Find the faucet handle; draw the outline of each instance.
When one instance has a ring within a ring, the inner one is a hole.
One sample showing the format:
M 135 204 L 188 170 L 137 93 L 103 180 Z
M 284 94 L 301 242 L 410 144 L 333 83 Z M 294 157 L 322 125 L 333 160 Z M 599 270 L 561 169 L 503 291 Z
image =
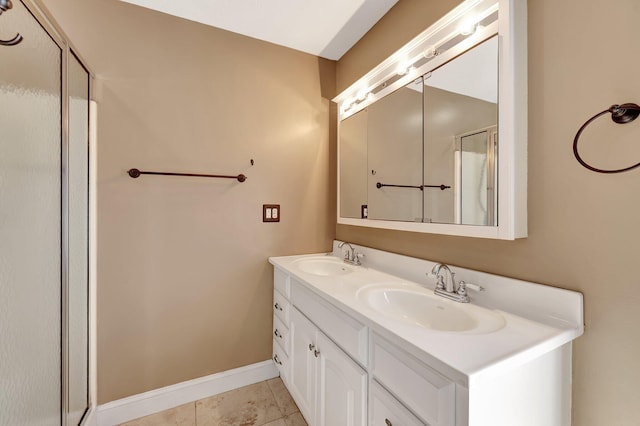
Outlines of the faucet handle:
M 466 290 L 469 289 L 478 292 L 486 291 L 484 287 L 480 285 L 471 283 L 468 283 L 464 281 L 460 281 L 459 284 L 457 293 L 462 295 L 466 294 Z

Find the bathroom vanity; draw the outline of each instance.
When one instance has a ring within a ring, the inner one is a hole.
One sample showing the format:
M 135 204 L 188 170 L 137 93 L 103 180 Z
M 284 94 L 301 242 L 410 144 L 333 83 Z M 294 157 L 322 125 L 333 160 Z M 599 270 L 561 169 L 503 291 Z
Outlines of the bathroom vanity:
M 583 301 L 580 293 L 454 267 L 456 281 L 464 280 L 479 291 L 469 290 L 471 303 L 459 303 L 433 294 L 436 280 L 430 273 L 435 263 L 362 247 L 354 249 L 364 255 L 364 267 L 343 263 L 343 253 L 335 241 L 333 253 L 269 258 L 274 267 L 273 359 L 283 380 L 310 426 L 360 425 L 503 426 L 569 426 L 571 422 L 571 341 L 583 333 Z

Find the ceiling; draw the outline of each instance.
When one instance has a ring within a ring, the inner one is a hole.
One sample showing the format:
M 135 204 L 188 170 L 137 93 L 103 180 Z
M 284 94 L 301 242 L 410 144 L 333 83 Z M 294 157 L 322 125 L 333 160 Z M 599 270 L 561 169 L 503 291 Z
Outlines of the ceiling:
M 357 42 L 398 0 L 179 0 L 120 0 L 133 4 L 183 18 L 291 48 L 336 61 Z

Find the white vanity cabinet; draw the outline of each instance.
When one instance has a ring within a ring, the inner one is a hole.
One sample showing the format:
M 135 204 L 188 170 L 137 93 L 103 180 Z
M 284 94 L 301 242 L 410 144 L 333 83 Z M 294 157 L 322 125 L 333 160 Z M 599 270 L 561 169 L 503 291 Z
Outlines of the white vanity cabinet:
M 319 327 L 311 321 L 294 306 L 304 307 L 306 314 L 315 318 L 318 324 L 337 341 L 342 343 L 355 358 L 366 361 L 367 349 L 367 329 L 361 324 L 333 308 L 302 288 L 302 284 L 276 268 L 274 274 L 273 359 L 279 370 L 282 378 L 297 404 L 301 412 L 311 426 L 329 426 L 338 425 L 365 426 L 367 422 L 367 373 L 342 349 L 323 333 Z
M 408 288 L 409 282 L 399 283 L 400 278 L 369 268 L 354 269 L 344 278 L 307 273 L 300 268 L 300 262 L 322 262 L 323 257 L 317 255 L 270 258 L 274 267 L 274 319 L 273 356 L 283 380 L 309 426 L 571 426 L 571 341 L 582 334 L 582 296 L 575 292 L 494 276 L 490 280 L 478 274 L 468 277 L 486 285 L 498 308 L 493 313 L 504 318 L 504 326 L 494 331 L 477 333 L 443 332 L 409 326 L 397 319 L 390 320 L 367 305 L 367 287 Z M 402 265 L 417 275 L 432 269 L 433 264 L 367 249 L 367 259 L 375 260 L 377 256 L 395 265 Z M 508 298 L 504 301 L 498 296 L 518 293 L 525 293 L 526 306 L 520 307 L 520 299 Z M 508 312 L 505 307 L 520 309 L 525 315 Z M 550 319 L 548 323 L 526 317 L 527 312 L 535 318 Z M 475 311 L 467 306 L 469 315 Z M 332 259 L 323 262 L 333 264 Z
M 366 397 L 367 373 L 301 313 L 293 307 L 291 318 L 291 331 L 292 351 L 290 359 L 291 373 L 289 390 L 310 425 L 322 426 L 343 425 L 366 426 Z
M 371 333 L 367 327 L 313 293 L 294 278 L 275 267 L 274 280 L 274 359 L 281 373 L 281 377 L 310 426 L 364 426 L 368 425 L 455 426 L 455 385 L 440 374 L 393 347 L 391 343 Z M 406 400 L 401 402 L 385 389 Z M 369 393 L 368 383 L 373 384 Z M 421 415 L 421 420 L 412 413 Z

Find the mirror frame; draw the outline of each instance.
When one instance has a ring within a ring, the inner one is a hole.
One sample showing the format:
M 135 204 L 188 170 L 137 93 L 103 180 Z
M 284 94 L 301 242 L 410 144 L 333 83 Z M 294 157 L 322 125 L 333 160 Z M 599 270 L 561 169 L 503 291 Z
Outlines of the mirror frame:
M 338 123 L 413 80 L 435 69 L 489 38 L 498 35 L 498 70 L 499 74 L 498 119 L 499 150 L 498 175 L 498 226 L 489 226 L 411 222 L 348 218 L 340 216 L 340 146 L 338 145 L 337 214 L 337 223 L 348 225 L 437 234 L 510 240 L 527 237 L 527 3 L 522 0 L 466 0 L 459 5 L 333 99 L 338 105 Z M 479 23 L 497 12 L 499 18 L 484 27 L 480 27 L 461 41 L 451 46 L 453 40 L 459 39 L 461 26 Z M 433 56 L 434 49 L 439 50 L 440 46 L 446 46 L 445 50 Z M 340 128 L 338 124 L 338 144 L 340 143 Z M 401 75 L 397 70 L 409 70 Z

